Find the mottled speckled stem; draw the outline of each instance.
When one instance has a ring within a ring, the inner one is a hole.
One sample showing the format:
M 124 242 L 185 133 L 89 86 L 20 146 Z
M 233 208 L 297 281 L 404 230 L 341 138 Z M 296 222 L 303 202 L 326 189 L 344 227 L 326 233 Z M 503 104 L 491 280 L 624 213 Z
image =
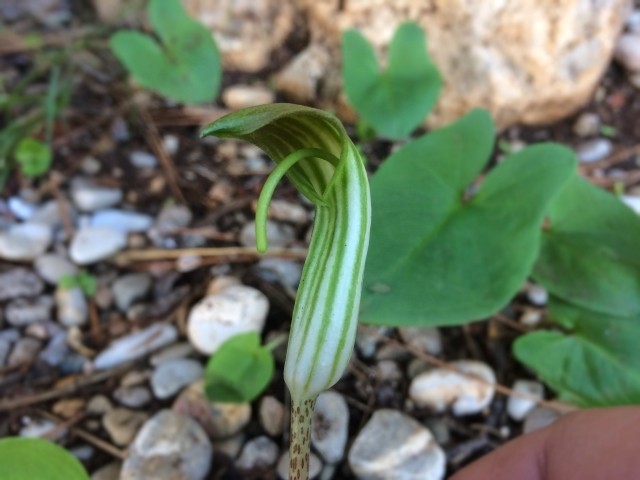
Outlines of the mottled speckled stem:
M 289 476 L 289 480 L 308 480 L 309 476 L 310 441 L 311 435 L 312 419 L 316 398 L 305 400 L 300 402 L 292 400 L 291 414 L 290 447 L 289 453 L 290 457 Z

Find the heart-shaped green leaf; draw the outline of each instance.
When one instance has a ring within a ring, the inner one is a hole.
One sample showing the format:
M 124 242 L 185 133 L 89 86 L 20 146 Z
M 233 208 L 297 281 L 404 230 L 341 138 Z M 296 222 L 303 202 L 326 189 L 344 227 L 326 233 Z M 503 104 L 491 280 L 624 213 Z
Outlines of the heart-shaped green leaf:
M 76 458 L 64 449 L 49 441 L 37 438 L 8 437 L 0 440 L 0 480 L 89 480 L 89 476 Z
M 110 38 L 110 45 L 113 52 L 140 84 L 178 101 L 189 103 L 199 103 L 213 100 L 216 96 L 221 83 L 221 65 L 218 51 L 211 34 L 208 29 L 188 16 L 179 0 L 150 0 L 148 10 L 151 23 L 162 44 L 158 44 L 152 37 L 132 31 L 119 31 Z
M 544 213 L 550 200 L 573 173 L 575 166 L 574 154 L 569 150 L 556 145 L 546 144 L 535 145 L 510 156 L 488 174 L 476 194 L 469 199 L 465 198 L 471 183 L 486 163 L 493 146 L 493 125 L 486 111 L 473 111 L 455 123 L 412 142 L 385 161 L 371 181 L 373 215 L 369 253 L 366 262 L 361 314 L 364 323 L 402 325 L 434 325 L 457 324 L 479 319 L 500 309 L 518 290 L 530 272 L 537 254 Z
M 576 176 L 565 186 L 550 205 L 548 212 L 550 224 L 543 234 L 541 251 L 534 270 L 534 278 L 552 293 L 568 302 L 605 314 L 627 316 L 640 314 L 640 217 L 613 195 Z
M 640 350 L 637 345 L 640 334 L 640 315 L 626 317 L 606 315 L 574 306 L 553 298 L 550 304 L 551 318 L 568 332 L 544 330 L 527 334 L 519 338 L 514 345 L 514 352 L 517 358 L 530 367 L 552 388 L 558 392 L 562 400 L 582 406 L 605 406 L 640 403 Z
M 417 24 L 405 23 L 398 27 L 389 47 L 387 69 L 381 73 L 374 50 L 361 33 L 356 30 L 348 30 L 344 32 L 342 42 L 343 82 L 347 97 L 358 113 L 379 133 L 390 138 L 400 138 L 409 135 L 425 118 L 436 102 L 441 86 L 440 74 L 427 56 L 425 35 Z
M 252 401 L 264 390 L 271 380 L 274 370 L 274 360 L 271 352 L 268 348 L 261 345 L 259 336 L 255 333 L 247 333 L 234 336 L 225 342 L 211 358 L 207 365 L 204 376 L 205 384 L 205 393 L 210 401 L 239 403 Z

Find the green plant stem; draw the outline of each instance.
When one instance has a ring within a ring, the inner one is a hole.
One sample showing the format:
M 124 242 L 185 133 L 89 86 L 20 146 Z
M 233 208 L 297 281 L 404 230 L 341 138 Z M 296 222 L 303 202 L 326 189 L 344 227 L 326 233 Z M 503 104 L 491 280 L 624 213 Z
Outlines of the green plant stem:
M 308 480 L 309 474 L 310 445 L 312 421 L 314 408 L 317 396 L 313 398 L 300 401 L 292 399 L 290 436 L 289 480 Z

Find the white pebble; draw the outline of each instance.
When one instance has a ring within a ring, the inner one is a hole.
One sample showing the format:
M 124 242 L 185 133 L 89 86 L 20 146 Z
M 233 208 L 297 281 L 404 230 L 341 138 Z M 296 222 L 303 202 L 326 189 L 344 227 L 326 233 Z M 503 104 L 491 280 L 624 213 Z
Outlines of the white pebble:
M 615 59 L 626 69 L 631 72 L 640 72 L 640 33 L 627 33 L 620 36 L 617 41 L 614 52 Z
M 202 375 L 203 371 L 203 367 L 198 361 L 191 359 L 178 358 L 162 362 L 154 371 L 151 378 L 151 387 L 155 397 L 159 399 L 164 399 L 169 398 L 178 393 L 184 387 L 199 379 Z
M 43 254 L 48 248 L 52 239 L 52 229 L 46 225 L 35 223 L 24 223 L 22 224 L 13 225 L 6 230 L 0 233 L 0 258 L 13 261 L 29 261 Z
M 120 189 L 98 186 L 83 180 L 75 180 L 71 186 L 71 196 L 75 204 L 80 210 L 90 212 L 114 206 L 118 204 L 122 199 L 123 193 Z
M 147 168 L 155 168 L 158 164 L 156 157 L 152 154 L 148 152 L 142 151 L 132 151 L 129 156 L 130 163 L 135 167 L 140 169 Z
M 536 405 L 536 401 L 542 400 L 544 396 L 544 388 L 541 383 L 534 381 L 521 379 L 516 381 L 512 388 L 516 393 L 523 394 L 523 397 L 513 395 L 508 398 L 507 405 L 507 412 L 511 419 L 515 421 L 522 421 L 527 415 Z
M 152 217 L 140 213 L 123 210 L 111 209 L 97 211 L 92 217 L 91 222 L 92 227 L 103 227 L 122 231 L 127 233 L 138 232 L 144 232 L 148 230 L 153 223 Z
M 487 365 L 477 361 L 464 360 L 450 363 L 452 367 L 469 376 L 447 369 L 439 368 L 428 371 L 415 377 L 410 386 L 409 393 L 410 398 L 419 406 L 428 407 L 439 413 L 444 412 L 450 405 L 454 415 L 459 416 L 479 413 L 491 403 L 495 392 L 496 377 L 492 369 Z M 471 377 L 478 377 L 482 382 Z
M 127 243 L 127 234 L 121 231 L 108 228 L 98 227 L 86 227 L 81 229 L 77 232 L 72 240 L 69 253 L 71 258 L 76 264 L 85 265 L 94 263 L 109 257 L 125 247 Z
M 636 196 L 624 195 L 621 198 L 622 201 L 636 213 L 640 215 L 640 197 Z

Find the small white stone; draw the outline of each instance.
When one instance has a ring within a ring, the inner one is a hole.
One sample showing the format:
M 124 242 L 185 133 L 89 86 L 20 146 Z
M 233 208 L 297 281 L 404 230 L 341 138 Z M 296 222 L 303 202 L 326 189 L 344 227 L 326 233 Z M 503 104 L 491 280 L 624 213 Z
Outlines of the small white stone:
M 141 151 L 132 151 L 129 155 L 130 162 L 134 167 L 142 169 L 145 168 L 155 168 L 158 162 L 155 156 L 149 152 Z
M 37 223 L 25 223 L 13 225 L 6 230 L 0 233 L 0 258 L 13 261 L 29 261 L 43 254 L 48 248 L 52 239 L 52 232 L 51 228 L 45 225 Z
M 94 185 L 84 180 L 80 179 L 72 182 L 71 189 L 71 196 L 74 203 L 80 210 L 90 212 L 114 206 L 118 204 L 123 199 L 123 194 L 121 189 L 105 187 Z
M 153 218 L 147 215 L 135 212 L 124 210 L 108 209 L 98 211 L 92 216 L 91 223 L 92 227 L 103 227 L 122 231 L 126 233 L 139 232 L 144 232 L 148 230 L 153 223 Z
M 238 85 L 233 85 L 225 89 L 222 95 L 223 103 L 229 108 L 233 110 L 237 110 L 254 106 L 273 103 L 275 98 L 274 92 L 262 86 Z
M 541 383 L 534 381 L 521 379 L 516 381 L 512 387 L 513 391 L 527 396 L 526 398 L 512 395 L 508 398 L 507 405 L 507 412 L 511 419 L 515 421 L 522 421 L 527 415 L 536 405 L 536 401 L 542 400 L 544 397 L 544 388 Z
M 279 478 L 282 480 L 289 480 L 289 453 L 285 452 L 280 458 L 277 464 L 276 470 Z M 318 477 L 322 470 L 323 465 L 321 460 L 313 453 L 311 453 L 309 459 L 309 479 L 312 480 Z
M 192 383 L 201 377 L 203 372 L 203 367 L 198 361 L 190 359 L 178 358 L 162 362 L 154 371 L 151 378 L 151 387 L 156 398 L 161 399 L 169 398 L 178 393 L 184 387 Z
M 164 348 L 150 357 L 149 363 L 155 367 L 168 360 L 187 357 L 195 353 L 195 350 L 191 344 L 187 342 L 179 342 Z
M 42 347 L 42 342 L 34 338 L 28 337 L 23 337 L 16 341 L 11 352 L 8 357 L 6 365 L 11 366 L 26 365 L 32 363 L 36 358 Z
M 640 197 L 638 196 L 623 195 L 621 198 L 622 201 L 636 213 L 640 215 Z
M 528 300 L 534 305 L 539 307 L 547 305 L 548 300 L 548 293 L 546 289 L 539 285 L 535 284 L 529 284 L 526 288 L 526 292 Z
M 445 454 L 435 441 L 430 431 L 415 420 L 399 411 L 385 409 L 376 411 L 355 439 L 348 456 L 349 465 L 356 476 L 360 480 L 414 479 L 427 480 L 442 480 L 445 474 L 446 464 Z
M 53 253 L 50 253 L 39 256 L 34 263 L 34 267 L 41 278 L 51 285 L 57 285 L 64 276 L 73 276 L 77 274 L 77 267 L 65 257 L 61 255 Z
M 134 408 L 140 408 L 146 406 L 151 401 L 152 397 L 149 389 L 143 386 L 133 386 L 131 387 L 121 387 L 115 390 L 113 397 L 117 402 L 125 407 Z
M 0 274 L 0 301 L 6 301 L 14 298 L 35 296 L 41 293 L 44 289 L 44 285 L 41 279 L 31 271 L 25 268 L 17 267 Z
M 614 55 L 616 60 L 623 65 L 624 68 L 631 72 L 640 72 L 640 33 L 627 33 L 620 36 L 617 41 L 615 46 Z
M 482 382 L 448 369 L 437 368 L 421 374 L 414 378 L 410 386 L 409 393 L 410 398 L 419 406 L 428 407 L 439 413 L 444 412 L 450 405 L 455 416 L 459 416 L 478 413 L 488 406 L 493 398 L 495 391 L 496 378 L 491 368 L 482 362 L 466 360 L 451 363 L 452 367 L 464 373 L 481 378 Z
M 204 480 L 209 472 L 213 455 L 211 444 L 205 432 L 196 422 L 189 418 L 169 410 L 162 410 L 149 419 L 140 430 L 130 447 L 123 465 L 120 480 L 148 480 L 152 479 L 163 480 L 175 479 L 186 480 Z
M 581 137 L 588 137 L 597 135 L 599 132 L 601 123 L 600 118 L 597 114 L 589 112 L 585 112 L 580 115 L 575 122 L 573 126 L 573 130 L 575 134 Z
M 634 9 L 627 17 L 626 21 L 626 25 L 627 29 L 631 32 L 640 34 L 640 9 Z
M 265 271 L 274 275 L 283 286 L 289 289 L 294 295 L 300 280 L 302 272 L 302 263 L 291 260 L 276 258 L 271 258 L 262 258 L 259 262 L 257 266 L 261 273 Z
M 279 449 L 277 444 L 267 436 L 259 436 L 249 441 L 245 444 L 239 457 L 235 463 L 238 468 L 246 470 L 254 469 L 264 469 L 273 466 L 278 461 Z
M 610 140 L 603 138 L 599 138 L 591 140 L 587 140 L 576 147 L 575 152 L 578 158 L 581 163 L 594 163 L 607 157 L 613 150 L 613 145 Z
M 176 329 L 173 325 L 156 323 L 143 330 L 132 333 L 113 341 L 106 350 L 102 351 L 96 358 L 94 362 L 95 368 L 99 370 L 113 367 L 126 362 L 140 358 L 150 352 L 172 343 L 176 340 L 178 335 Z
M 68 201 L 64 200 L 60 202 L 56 200 L 51 200 L 40 207 L 30 218 L 29 223 L 35 223 L 47 226 L 52 229 L 56 229 L 62 227 L 63 217 L 61 206 L 63 203 L 67 214 L 73 219 L 75 215 L 75 213 L 72 207 Z
M 282 434 L 284 430 L 284 424 L 285 410 L 283 404 L 273 396 L 267 395 L 262 398 L 259 408 L 259 420 L 265 432 L 272 436 L 278 436 Z
M 87 301 L 84 293 L 80 287 L 75 286 L 70 288 L 57 287 L 55 294 L 55 299 L 57 307 L 57 318 L 59 322 L 67 327 L 81 326 L 87 322 L 89 310 Z
M 404 342 L 411 347 L 425 353 L 432 355 L 439 355 L 442 351 L 442 341 L 440 331 L 434 327 L 399 327 L 399 333 Z
M 27 425 L 20 429 L 19 435 L 22 437 L 34 438 L 43 437 L 50 437 L 50 434 L 54 432 L 58 426 L 55 422 L 43 419 L 41 420 L 34 420 L 30 421 Z M 56 438 L 59 438 L 66 430 L 65 428 L 60 434 L 56 435 Z
M 260 334 L 264 326 L 269 307 L 267 297 L 256 289 L 246 286 L 239 285 L 230 287 L 217 294 L 208 296 L 194 306 L 189 313 L 187 328 L 187 333 L 190 341 L 201 353 L 212 354 L 228 339 L 238 334 L 252 332 Z
M 538 309 L 534 308 L 525 308 L 520 317 L 519 322 L 526 326 L 532 327 L 537 325 L 541 322 L 542 318 L 542 311 Z
M 334 464 L 340 462 L 344 456 L 346 443 L 348 439 L 349 413 L 348 405 L 342 395 L 333 391 L 327 391 L 320 394 L 317 399 L 314 411 L 311 435 L 311 441 L 313 446 L 327 463 Z
M 127 234 L 121 231 L 108 228 L 98 227 L 86 227 L 79 230 L 75 235 L 71 243 L 70 250 L 70 257 L 76 264 L 85 265 L 94 263 L 109 257 L 125 247 L 127 243 Z
M 27 220 L 34 214 L 37 209 L 37 206 L 31 203 L 26 201 L 19 197 L 10 197 L 8 200 L 7 205 L 12 214 L 17 218 L 21 220 Z
M 164 148 L 169 156 L 173 156 L 178 152 L 180 143 L 179 136 L 171 134 L 167 134 L 163 136 L 163 144 Z
M 135 302 L 143 298 L 148 292 L 151 287 L 152 281 L 149 274 L 143 272 L 127 274 L 117 279 L 112 286 L 113 295 L 116 305 L 121 312 L 125 312 Z

